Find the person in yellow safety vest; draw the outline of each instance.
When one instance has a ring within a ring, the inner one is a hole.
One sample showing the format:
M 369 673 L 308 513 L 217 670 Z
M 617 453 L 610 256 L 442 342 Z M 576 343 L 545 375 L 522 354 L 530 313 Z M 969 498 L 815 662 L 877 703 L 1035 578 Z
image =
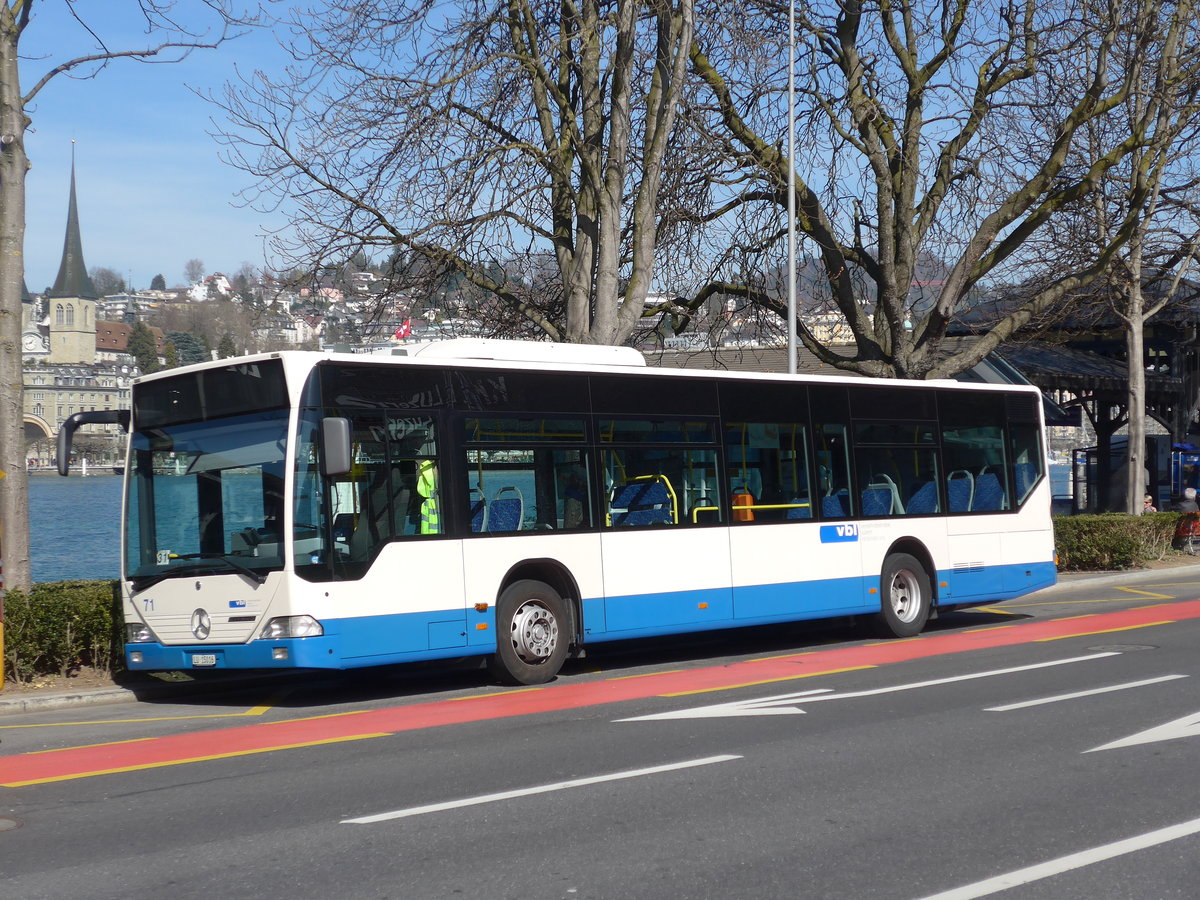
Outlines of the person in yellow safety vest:
M 435 461 L 427 459 L 419 462 L 418 467 L 417 492 L 423 499 L 420 510 L 420 534 L 440 534 L 440 517 L 438 503 L 437 471 Z

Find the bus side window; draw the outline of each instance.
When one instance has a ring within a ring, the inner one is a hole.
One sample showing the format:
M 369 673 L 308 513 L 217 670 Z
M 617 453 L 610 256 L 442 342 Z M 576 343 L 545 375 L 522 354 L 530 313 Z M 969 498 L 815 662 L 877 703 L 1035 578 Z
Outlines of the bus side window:
M 792 423 L 732 422 L 725 427 L 726 463 L 728 468 L 731 503 L 731 521 L 735 524 L 771 522 L 813 518 L 813 511 L 808 472 L 806 426 Z
M 937 473 L 937 456 L 933 447 L 882 447 L 860 446 L 856 449 L 857 472 L 862 502 L 862 516 L 921 515 L 933 514 L 940 511 L 939 481 Z
M 940 392 L 939 409 L 945 485 L 949 511 L 953 513 L 989 513 L 1012 508 L 1009 469 L 1010 458 L 1006 448 L 1004 420 L 1006 416 L 1004 396 L 970 392 Z
M 859 504 L 850 489 L 850 482 L 847 431 L 847 426 L 840 424 L 819 424 L 814 427 L 814 435 L 816 446 L 816 460 L 819 467 L 820 481 L 818 488 L 818 500 L 823 518 L 830 519 L 845 518 L 853 515 Z
M 465 453 L 466 471 L 466 527 L 469 533 L 499 534 L 526 531 L 567 530 L 591 527 L 592 520 L 588 455 L 584 450 L 539 448 L 515 449 L 467 449 Z
M 613 527 L 675 527 L 722 522 L 720 502 L 721 488 L 718 479 L 715 422 L 678 420 L 665 417 L 659 418 L 600 419 L 597 426 L 602 444 L 620 444 L 603 450 L 602 461 L 607 506 L 604 524 Z
M 352 424 L 352 464 L 350 472 L 336 478 L 331 487 L 334 508 L 330 512 L 337 538 L 342 540 L 345 554 L 351 562 L 366 562 L 373 558 L 381 544 L 399 538 L 435 535 L 442 533 L 441 486 L 436 454 L 437 446 L 433 420 L 425 417 L 380 417 L 367 415 L 355 418 Z
M 684 448 L 639 448 L 604 450 L 605 485 L 608 505 L 606 523 L 613 527 L 667 526 L 691 525 L 720 521 L 719 493 L 716 478 L 716 450 Z
M 1036 424 L 1010 424 L 1009 429 L 1010 454 L 1013 462 L 1015 498 L 1017 506 L 1024 502 L 1044 473 L 1045 466 L 1044 461 L 1045 456 L 1040 445 L 1039 430 Z
M 591 478 L 589 472 L 588 457 L 583 450 L 555 450 L 554 455 L 555 490 L 559 527 L 565 530 L 590 527 L 592 523 Z

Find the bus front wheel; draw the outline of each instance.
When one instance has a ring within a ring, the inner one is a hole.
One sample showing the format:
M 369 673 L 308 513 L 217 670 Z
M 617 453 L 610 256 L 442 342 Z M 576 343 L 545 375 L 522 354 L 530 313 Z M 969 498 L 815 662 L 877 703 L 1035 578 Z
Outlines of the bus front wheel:
M 514 583 L 502 592 L 496 606 L 497 652 L 489 659 L 488 668 L 492 675 L 504 683 L 532 685 L 548 682 L 558 673 L 567 655 L 572 633 L 571 619 L 566 604 L 553 588 L 537 580 L 522 580 Z
M 875 619 L 876 630 L 885 636 L 910 637 L 919 634 L 925 626 L 931 609 L 932 593 L 930 579 L 923 565 L 914 557 L 908 554 L 899 553 L 888 556 L 884 563 L 881 575 L 881 610 Z

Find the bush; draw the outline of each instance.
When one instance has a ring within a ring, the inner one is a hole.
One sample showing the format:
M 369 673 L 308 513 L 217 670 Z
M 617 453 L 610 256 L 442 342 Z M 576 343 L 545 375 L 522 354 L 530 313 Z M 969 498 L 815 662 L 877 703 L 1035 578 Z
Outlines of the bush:
M 7 677 L 17 681 L 29 681 L 39 675 L 54 674 L 67 675 L 85 665 L 110 673 L 123 664 L 122 610 L 118 583 L 114 581 L 66 581 L 35 584 L 29 593 L 16 590 L 6 591 L 4 598 L 4 664 Z
M 1133 516 L 1119 513 L 1054 517 L 1055 544 L 1060 570 L 1103 570 L 1124 569 L 1144 566 L 1148 561 L 1162 558 L 1170 551 L 1179 514 L 1170 512 Z

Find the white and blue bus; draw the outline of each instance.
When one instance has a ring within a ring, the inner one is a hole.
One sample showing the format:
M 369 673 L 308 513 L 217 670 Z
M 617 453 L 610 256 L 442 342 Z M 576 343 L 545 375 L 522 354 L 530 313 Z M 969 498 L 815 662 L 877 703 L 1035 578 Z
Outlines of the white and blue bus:
M 128 663 L 132 670 L 344 668 L 471 656 L 485 657 L 496 676 L 510 683 L 538 684 L 553 678 L 568 655 L 599 642 L 830 617 L 867 616 L 884 635 L 913 636 L 939 611 L 1015 597 L 1052 584 L 1056 578 L 1040 394 L 1028 387 L 648 369 L 634 349 L 450 340 L 386 356 L 285 352 L 214 362 L 141 377 L 134 385 L 127 463 L 122 556 Z M 62 428 L 59 459 L 68 459 L 71 433 L 80 425 L 117 413 L 77 413 Z

